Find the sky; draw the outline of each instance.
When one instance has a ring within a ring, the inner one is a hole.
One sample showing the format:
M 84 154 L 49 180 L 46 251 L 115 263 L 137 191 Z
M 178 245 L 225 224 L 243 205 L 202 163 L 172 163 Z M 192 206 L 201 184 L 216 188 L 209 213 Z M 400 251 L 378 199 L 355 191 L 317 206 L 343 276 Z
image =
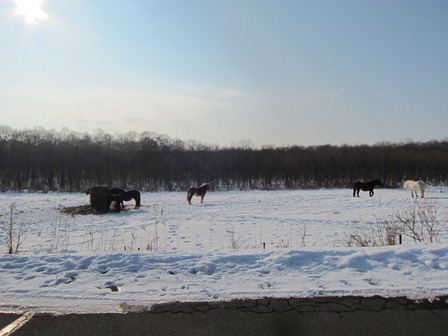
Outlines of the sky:
M 243 142 L 256 146 L 371 144 L 383 142 L 446 140 L 448 136 L 448 1 L 393 0 L 362 1 L 234 0 L 223 1 L 205 0 L 128 1 L 108 0 L 0 0 L 0 125 L 21 129 L 41 128 L 59 130 L 65 128 L 77 132 L 94 132 L 99 129 L 112 134 L 153 132 L 175 138 L 225 146 Z

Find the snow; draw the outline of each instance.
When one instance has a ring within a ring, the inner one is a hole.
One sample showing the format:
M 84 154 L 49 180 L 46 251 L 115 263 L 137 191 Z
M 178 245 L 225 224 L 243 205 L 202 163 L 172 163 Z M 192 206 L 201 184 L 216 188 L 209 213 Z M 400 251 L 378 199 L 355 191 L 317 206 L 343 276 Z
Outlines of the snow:
M 25 230 L 18 255 L 0 254 L 0 312 L 100 313 L 124 311 L 133 307 L 149 307 L 154 304 L 176 301 L 217 301 L 237 299 L 273 297 L 362 296 L 405 296 L 412 299 L 433 298 L 448 294 L 448 232 L 446 228 L 448 203 L 448 187 L 430 187 L 426 199 L 411 199 L 409 192 L 404 190 L 376 189 L 374 198 L 363 192 L 355 199 L 349 189 L 208 192 L 202 205 L 196 197 L 189 207 L 186 200 L 186 193 L 170 192 L 142 193 L 142 208 L 133 210 L 133 202 L 126 202 L 127 211 L 117 214 L 71 216 L 60 212 L 64 208 L 88 204 L 89 196 L 79 193 L 0 193 L 0 224 L 7 225 L 12 220 L 15 227 L 21 226 Z M 435 243 L 417 243 L 405 236 L 402 245 L 374 247 L 348 247 L 350 234 L 374 232 L 385 218 L 415 202 L 436 208 L 441 227 Z M 5 231 L 0 233 L 2 252 L 6 252 Z

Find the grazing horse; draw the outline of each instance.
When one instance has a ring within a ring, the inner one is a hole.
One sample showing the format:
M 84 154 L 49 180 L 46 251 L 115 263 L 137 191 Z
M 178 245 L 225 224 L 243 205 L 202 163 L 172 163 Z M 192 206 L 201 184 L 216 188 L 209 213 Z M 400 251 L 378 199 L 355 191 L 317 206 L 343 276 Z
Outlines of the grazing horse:
M 190 187 L 187 191 L 187 200 L 189 204 L 191 204 L 191 200 L 193 196 L 201 197 L 201 203 L 203 203 L 203 200 L 207 191 L 210 187 L 210 185 L 209 183 L 205 183 L 198 187 L 199 188 Z
M 373 190 L 377 185 L 382 187 L 383 185 L 381 181 L 379 180 L 372 180 L 374 181 L 365 182 L 361 182 L 359 181 L 354 184 L 353 195 L 353 197 L 358 196 L 359 198 L 359 192 L 360 190 L 365 191 L 369 191 L 369 195 L 371 198 L 374 194 Z
M 141 200 L 140 192 L 137 190 L 131 190 L 115 195 L 115 196 L 119 197 L 120 202 L 121 204 L 125 201 L 131 201 L 133 198 L 135 201 L 135 205 L 134 209 L 136 209 L 140 208 L 141 202 L 140 204 Z
M 425 185 L 423 181 L 420 181 L 408 180 L 404 182 L 403 186 L 405 189 L 409 189 L 411 192 L 411 197 L 418 197 L 418 190 L 420 193 L 421 198 L 423 198 L 424 197 Z
M 132 190 L 126 191 L 119 188 L 115 188 L 109 189 L 105 186 L 99 186 L 86 189 L 86 194 L 91 196 L 91 204 L 95 203 L 100 203 L 107 202 L 107 208 L 111 211 L 120 212 L 121 209 L 124 209 L 124 201 L 131 201 L 133 198 L 135 201 L 135 209 L 139 209 L 141 202 L 140 192 L 136 190 Z M 92 196 L 94 196 L 95 202 L 92 201 Z
M 111 211 L 120 212 L 120 204 L 122 209 L 124 209 L 124 201 L 131 201 L 133 198 L 135 201 L 135 205 L 134 209 L 138 209 L 140 206 L 141 199 L 139 190 L 133 190 L 125 191 L 119 188 L 115 188 L 108 191 L 107 200 L 107 204 L 109 204 L 109 208 Z

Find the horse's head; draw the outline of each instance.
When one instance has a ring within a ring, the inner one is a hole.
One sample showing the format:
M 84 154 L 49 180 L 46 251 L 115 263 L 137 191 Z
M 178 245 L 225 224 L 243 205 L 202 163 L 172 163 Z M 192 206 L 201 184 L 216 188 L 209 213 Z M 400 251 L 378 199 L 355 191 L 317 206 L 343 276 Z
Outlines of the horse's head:
M 205 183 L 203 184 L 199 187 L 197 189 L 203 190 L 207 190 L 206 191 L 210 189 L 210 185 L 209 183 Z
M 376 184 L 381 187 L 383 187 L 383 184 L 380 180 L 376 180 Z

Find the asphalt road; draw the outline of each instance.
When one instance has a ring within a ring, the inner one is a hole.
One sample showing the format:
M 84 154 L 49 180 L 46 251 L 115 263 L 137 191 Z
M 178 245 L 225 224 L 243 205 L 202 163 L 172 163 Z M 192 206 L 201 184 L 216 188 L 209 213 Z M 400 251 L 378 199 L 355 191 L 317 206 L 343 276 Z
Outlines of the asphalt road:
M 197 303 L 173 303 L 154 306 L 150 309 L 128 305 L 121 307 L 125 312 L 121 314 L 78 314 L 56 315 L 39 313 L 29 316 L 29 320 L 11 334 L 15 336 L 32 335 L 58 336 L 85 335 L 111 336 L 116 335 L 155 335 L 159 336 L 170 335 L 194 336 L 209 335 L 257 335 L 298 335 L 302 336 L 331 335 L 358 336 L 379 335 L 383 336 L 394 335 L 428 335 L 433 336 L 448 335 L 448 297 L 441 297 L 436 300 L 416 302 L 403 298 L 325 297 L 327 298 L 238 300 L 227 302 Z M 0 336 L 11 335 L 3 329 L 22 315 L 2 314 L 0 318 Z

